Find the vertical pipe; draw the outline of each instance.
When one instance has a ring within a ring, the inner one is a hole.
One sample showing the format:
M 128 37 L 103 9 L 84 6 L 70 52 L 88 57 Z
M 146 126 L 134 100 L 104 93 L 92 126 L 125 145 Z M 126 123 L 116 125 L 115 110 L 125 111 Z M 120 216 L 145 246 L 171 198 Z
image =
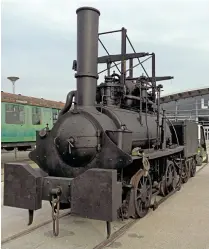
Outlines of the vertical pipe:
M 152 92 L 153 100 L 154 104 L 156 102 L 156 98 L 155 94 L 156 90 L 156 82 L 155 67 L 155 53 L 152 53 Z
M 77 15 L 77 73 L 75 76 L 77 79 L 77 102 L 78 106 L 94 106 L 96 99 L 96 93 L 98 74 L 98 66 L 97 62 L 98 56 L 98 38 L 99 20 L 100 12 L 96 9 L 89 7 L 83 7 L 76 10 Z
M 197 123 L 199 119 L 198 118 L 198 102 L 196 97 L 195 106 L 195 113 L 196 119 L 195 117 L 196 121 Z
M 107 75 L 110 76 L 110 73 L 111 63 L 108 62 L 107 65 Z
M 133 59 L 129 59 L 129 77 L 132 78 L 133 78 Z
M 175 103 L 175 108 L 176 106 L 175 111 L 175 121 L 177 121 L 178 111 L 178 105 L 176 100 Z
M 121 31 L 122 32 L 121 36 L 122 34 L 121 39 L 122 37 L 121 41 L 122 39 L 121 46 L 121 57 L 122 55 L 121 62 L 121 82 L 123 86 L 125 84 L 126 74 L 126 62 L 125 58 L 126 52 L 126 36 L 127 30 L 123 27 Z
M 157 92 L 156 90 L 157 94 L 157 117 L 156 121 L 157 125 L 157 129 L 156 133 L 157 137 L 157 141 L 156 146 L 157 144 L 157 150 L 160 143 L 160 87 L 158 87 L 156 88 Z
M 165 110 L 163 110 L 162 124 L 161 129 L 161 149 L 165 149 L 166 147 L 166 121 L 165 114 Z

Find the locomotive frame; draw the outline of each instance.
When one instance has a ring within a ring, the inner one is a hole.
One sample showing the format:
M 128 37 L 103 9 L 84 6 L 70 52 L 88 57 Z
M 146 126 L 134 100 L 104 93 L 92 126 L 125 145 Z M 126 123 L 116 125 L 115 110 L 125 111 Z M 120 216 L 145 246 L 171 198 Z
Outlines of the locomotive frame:
M 160 110 L 160 94 L 162 85 L 156 85 L 157 81 L 169 79 L 173 77 L 155 77 L 155 53 L 136 53 L 127 35 L 125 27 L 115 32 L 122 32 L 121 54 L 98 57 L 98 19 L 100 14 L 98 10 L 88 7 L 82 7 L 77 10 L 78 25 L 77 38 L 78 45 L 77 58 L 73 63 L 73 68 L 77 73 L 77 91 L 73 91 L 68 94 L 65 106 L 60 113 L 58 120 L 51 130 L 47 128 L 37 133 L 36 149 L 30 153 L 30 158 L 39 165 L 40 169 L 32 169 L 27 163 L 5 163 L 4 178 L 4 205 L 29 210 L 29 225 L 33 222 L 33 211 L 42 208 L 42 200 L 48 200 L 52 206 L 54 235 L 58 235 L 58 219 L 59 209 L 70 208 L 72 214 L 92 219 L 107 221 L 107 232 L 110 237 L 110 222 L 120 218 L 143 218 L 151 206 L 154 210 L 158 204 L 156 197 L 153 203 L 152 198 L 160 195 L 166 198 L 171 194 L 180 189 L 182 183 L 186 183 L 190 177 L 195 176 L 196 168 L 196 159 L 198 144 L 197 124 L 189 121 L 179 122 L 170 122 L 167 118 L 165 112 Z M 127 128 L 128 118 L 124 121 L 120 113 L 124 113 L 128 117 L 132 117 L 137 127 L 131 126 L 136 130 L 140 127 L 142 133 L 146 133 L 146 139 L 142 141 L 140 131 L 137 139 L 133 140 L 133 131 Z M 107 63 L 107 74 L 105 82 L 97 86 L 98 73 L 97 68 L 98 63 Z M 139 63 L 145 71 L 146 77 L 133 77 L 133 58 L 138 59 Z M 149 77 L 139 58 L 147 56 L 152 59 L 152 76 Z M 120 74 L 110 73 L 111 63 L 115 63 L 121 61 Z M 126 40 L 128 40 L 135 53 L 126 53 Z M 77 141 L 70 133 L 73 129 L 78 131 Z M 91 133 L 90 124 L 94 127 L 95 135 L 87 137 Z M 73 123 L 76 119 L 80 122 L 78 130 Z M 127 60 L 129 60 L 129 70 L 125 69 Z M 74 107 L 71 111 L 73 97 L 75 97 Z M 117 127 L 111 130 L 107 127 Z M 113 33 L 112 31 L 99 34 Z M 129 76 L 125 77 L 128 70 Z M 134 83 L 135 89 L 131 88 Z M 100 39 L 102 46 L 106 49 Z M 81 124 L 85 120 L 86 124 Z M 153 139 L 153 134 L 157 135 Z

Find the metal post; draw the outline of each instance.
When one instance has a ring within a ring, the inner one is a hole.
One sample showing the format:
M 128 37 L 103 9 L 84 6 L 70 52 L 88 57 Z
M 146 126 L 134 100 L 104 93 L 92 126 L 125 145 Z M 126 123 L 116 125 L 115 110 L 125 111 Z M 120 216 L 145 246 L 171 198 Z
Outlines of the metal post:
M 15 146 L 14 150 L 15 154 L 15 159 L 17 159 L 17 148 Z
M 155 53 L 152 53 L 152 95 L 154 104 L 156 102 L 156 98 L 155 94 L 156 90 L 156 82 L 155 67 Z
M 107 76 L 110 76 L 110 73 L 111 63 L 108 62 L 107 65 Z
M 121 31 L 122 33 L 121 51 L 122 58 L 121 59 L 121 82 L 123 86 L 125 84 L 126 74 L 126 62 L 125 58 L 126 52 L 126 36 L 127 30 L 123 27 Z
M 132 78 L 133 78 L 133 59 L 129 59 L 129 77 Z
M 195 103 L 196 108 L 195 108 L 196 110 L 195 115 L 195 119 L 197 123 L 198 121 L 198 104 L 197 97 Z
M 178 109 L 178 105 L 176 100 L 175 102 L 175 121 L 177 121 Z

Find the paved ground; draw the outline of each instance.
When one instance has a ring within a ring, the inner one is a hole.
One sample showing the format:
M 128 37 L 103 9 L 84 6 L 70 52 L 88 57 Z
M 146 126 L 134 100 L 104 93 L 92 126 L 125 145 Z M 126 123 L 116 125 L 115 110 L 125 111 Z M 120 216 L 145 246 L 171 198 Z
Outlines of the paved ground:
M 8 152 L 2 150 L 1 153 L 1 168 L 5 167 L 4 166 L 4 163 L 9 162 L 19 161 L 28 159 L 29 160 L 28 156 L 29 152 L 30 151 L 17 151 L 16 158 L 15 157 L 15 153 L 14 151 Z
M 209 249 L 209 170 L 209 166 L 206 166 L 203 170 L 199 172 L 195 178 L 191 178 L 187 184 L 177 193 L 165 202 L 154 212 L 151 211 L 145 218 L 139 221 L 120 238 L 110 245 L 109 248 L 134 249 L 198 249 Z M 22 237 L 2 245 L 2 249 L 59 249 L 63 248 L 70 249 L 90 249 L 106 238 L 105 223 L 103 222 L 68 216 L 60 219 L 60 235 L 56 238 L 52 236 L 52 223 L 46 225 Z M 11 208 L 2 206 L 2 240 L 3 240 L 16 233 L 27 229 L 27 211 L 19 209 Z M 49 203 L 44 202 L 43 209 L 36 212 L 33 226 L 41 223 L 51 218 L 51 209 Z M 112 230 L 115 231 L 127 222 L 119 222 L 112 223 Z M 3 182 L 2 184 L 2 192 L 3 190 Z
M 209 249 L 209 166 L 206 166 L 203 170 L 199 172 L 195 178 L 190 179 L 188 183 L 184 185 L 183 189 L 161 205 L 155 212 L 150 212 L 146 217 L 136 224 L 120 238 L 108 247 L 115 248 L 128 249 L 205 249 Z

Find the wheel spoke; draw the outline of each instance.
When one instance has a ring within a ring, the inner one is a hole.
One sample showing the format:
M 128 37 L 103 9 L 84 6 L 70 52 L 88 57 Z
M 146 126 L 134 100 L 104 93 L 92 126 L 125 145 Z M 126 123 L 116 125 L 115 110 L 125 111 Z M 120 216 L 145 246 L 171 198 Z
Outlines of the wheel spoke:
M 175 187 L 175 180 L 176 176 L 175 171 L 176 171 L 173 162 L 168 162 L 166 168 L 166 170 L 164 176 L 164 183 L 162 179 L 161 188 L 161 193 L 164 197 L 165 196 L 171 192 Z

